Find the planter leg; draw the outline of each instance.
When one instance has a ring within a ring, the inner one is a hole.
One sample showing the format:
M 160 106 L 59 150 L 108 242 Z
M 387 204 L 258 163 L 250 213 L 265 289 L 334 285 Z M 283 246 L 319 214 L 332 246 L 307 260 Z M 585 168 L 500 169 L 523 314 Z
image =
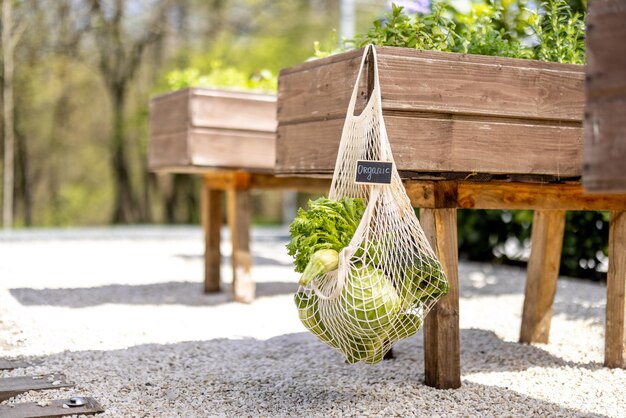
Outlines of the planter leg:
M 548 343 L 553 303 L 557 284 L 563 240 L 566 212 L 561 210 L 535 210 L 531 235 L 531 252 L 528 264 L 526 285 L 522 319 L 519 341 L 523 343 Z
M 228 211 L 228 220 L 232 244 L 232 257 L 233 279 L 232 291 L 234 300 L 240 302 L 249 303 L 253 301 L 255 296 L 255 284 L 251 276 L 251 270 L 252 262 L 249 245 L 250 225 L 251 216 L 249 191 L 245 189 L 228 190 L 228 199 L 227 203 Z
M 606 326 L 605 341 L 605 366 L 613 368 L 626 368 L 626 324 L 625 320 L 626 310 L 626 212 L 620 211 L 611 213 L 609 233 L 609 244 L 608 248 L 609 264 L 607 283 Z
M 223 216 L 222 209 L 223 195 L 223 191 L 212 189 L 206 185 L 203 185 L 201 204 L 201 211 L 205 242 L 205 251 L 204 258 L 205 270 L 204 293 L 217 292 L 220 290 L 220 267 L 221 263 L 220 240 L 220 234 Z
M 460 347 L 459 314 L 458 263 L 457 221 L 456 209 L 450 208 L 442 209 L 420 209 L 420 220 L 425 233 L 443 266 L 444 271 L 449 281 L 449 293 L 439 300 L 425 320 L 424 327 L 425 383 L 430 386 L 441 389 L 457 388 L 461 386 L 460 375 Z

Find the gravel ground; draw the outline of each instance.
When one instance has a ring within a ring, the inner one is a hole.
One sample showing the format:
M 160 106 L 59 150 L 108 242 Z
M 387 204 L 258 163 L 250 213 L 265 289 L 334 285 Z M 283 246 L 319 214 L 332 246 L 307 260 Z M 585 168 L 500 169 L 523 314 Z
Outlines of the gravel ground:
M 375 366 L 344 364 L 340 355 L 315 340 L 300 324 L 291 299 L 297 278 L 283 249 L 287 238 L 285 229 L 257 229 L 253 230 L 254 277 L 258 284 L 258 299 L 250 305 L 230 303 L 227 292 L 211 295 L 201 294 L 202 260 L 202 237 L 199 228 L 139 228 L 26 231 L 0 234 L 0 347 L 3 357 L 24 359 L 36 365 L 29 368 L 0 372 L 0 377 L 63 371 L 76 384 L 75 388 L 23 394 L 1 404 L 7 404 L 79 395 L 95 397 L 107 410 L 102 417 L 312 416 L 543 416 L 626 417 L 626 371 L 602 368 L 605 291 L 604 286 L 565 278 L 559 280 L 550 344 L 529 346 L 516 343 L 519 330 L 525 275 L 522 269 L 485 264 L 462 263 L 460 267 L 461 290 L 462 388 L 457 390 L 436 390 L 423 385 L 423 340 L 421 334 L 396 345 L 396 358 Z M 228 255 L 224 258 L 223 277 L 229 279 Z M 224 255 L 230 252 L 225 238 Z

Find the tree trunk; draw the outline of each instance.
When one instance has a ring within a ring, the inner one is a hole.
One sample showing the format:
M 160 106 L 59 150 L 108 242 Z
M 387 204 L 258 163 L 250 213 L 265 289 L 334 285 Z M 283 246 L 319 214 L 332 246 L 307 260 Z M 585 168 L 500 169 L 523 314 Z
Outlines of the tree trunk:
M 112 123 L 113 129 L 111 141 L 111 161 L 113 173 L 114 187 L 114 205 L 112 223 L 132 223 L 135 219 L 135 201 L 126 154 L 125 141 L 124 116 L 124 110 L 126 99 L 126 87 L 123 82 L 118 85 L 110 86 L 112 110 Z
M 14 48 L 12 12 L 12 0 L 2 0 L 2 29 L 3 69 L 4 73 L 3 92 L 4 139 L 4 162 L 3 185 L 3 227 L 6 229 L 11 229 L 13 225 L 13 203 L 14 181 L 14 150 L 15 146 L 14 123 L 13 79 L 14 63 L 13 56 Z
M 17 165 L 18 171 L 17 182 L 19 186 L 20 195 L 22 202 L 24 211 L 23 216 L 24 225 L 29 227 L 32 226 L 32 209 L 33 205 L 32 192 L 32 185 L 29 167 L 28 150 L 28 145 L 25 137 L 16 130 L 16 145 Z

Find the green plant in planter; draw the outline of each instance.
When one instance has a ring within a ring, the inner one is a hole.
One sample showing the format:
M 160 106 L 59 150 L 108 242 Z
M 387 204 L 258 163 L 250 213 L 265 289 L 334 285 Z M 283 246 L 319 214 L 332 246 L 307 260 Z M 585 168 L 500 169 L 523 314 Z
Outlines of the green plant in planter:
M 539 9 L 533 11 L 526 8 L 526 2 L 521 0 L 488 0 L 483 3 L 472 3 L 469 13 L 461 13 L 446 2 L 437 2 L 432 5 L 432 12 L 425 14 L 406 14 L 401 6 L 392 5 L 392 10 L 381 19 L 376 20 L 366 34 L 356 37 L 353 43 L 360 47 L 370 43 L 380 46 L 391 46 L 430 50 L 519 58 L 571 63 L 584 63 L 585 56 L 584 33 L 585 28 L 584 24 L 585 14 L 573 11 L 565 0 L 550 0 L 541 3 Z
M 264 92 L 272 92 L 276 91 L 277 81 L 277 77 L 268 70 L 264 69 L 251 74 L 242 71 L 234 67 L 224 66 L 220 61 L 211 61 L 208 71 L 204 72 L 195 67 L 191 67 L 169 71 L 164 77 L 159 84 L 159 90 L 166 91 L 173 91 L 188 87 L 203 87 L 222 88 L 257 91 Z

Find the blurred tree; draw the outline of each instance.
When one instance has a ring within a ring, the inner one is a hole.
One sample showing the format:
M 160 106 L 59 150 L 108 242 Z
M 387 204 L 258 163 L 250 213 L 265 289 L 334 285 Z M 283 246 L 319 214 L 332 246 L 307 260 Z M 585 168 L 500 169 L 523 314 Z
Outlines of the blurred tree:
M 2 0 L 2 18 L 1 23 L 2 29 L 1 34 L 3 69 L 3 99 L 4 137 L 4 159 L 3 182 L 3 228 L 10 229 L 13 225 L 14 172 L 15 146 L 14 103 L 14 71 L 15 63 L 14 56 L 15 48 L 20 39 L 25 28 L 25 20 L 14 19 L 14 0 Z M 18 7 L 22 6 L 21 2 L 17 2 Z
M 159 0 L 151 7 L 152 15 L 147 19 L 134 21 L 131 28 L 126 29 L 124 19 L 127 12 L 124 0 L 116 0 L 111 4 L 102 0 L 91 0 L 91 26 L 94 36 L 94 44 L 98 58 L 98 68 L 110 100 L 112 118 L 111 123 L 112 131 L 110 140 L 111 150 L 111 166 L 114 179 L 114 201 L 112 221 L 116 223 L 127 223 L 135 221 L 149 221 L 148 208 L 139 206 L 133 187 L 127 153 L 124 119 L 129 88 L 138 70 L 146 48 L 163 37 L 166 30 L 167 14 L 172 4 L 172 0 Z

